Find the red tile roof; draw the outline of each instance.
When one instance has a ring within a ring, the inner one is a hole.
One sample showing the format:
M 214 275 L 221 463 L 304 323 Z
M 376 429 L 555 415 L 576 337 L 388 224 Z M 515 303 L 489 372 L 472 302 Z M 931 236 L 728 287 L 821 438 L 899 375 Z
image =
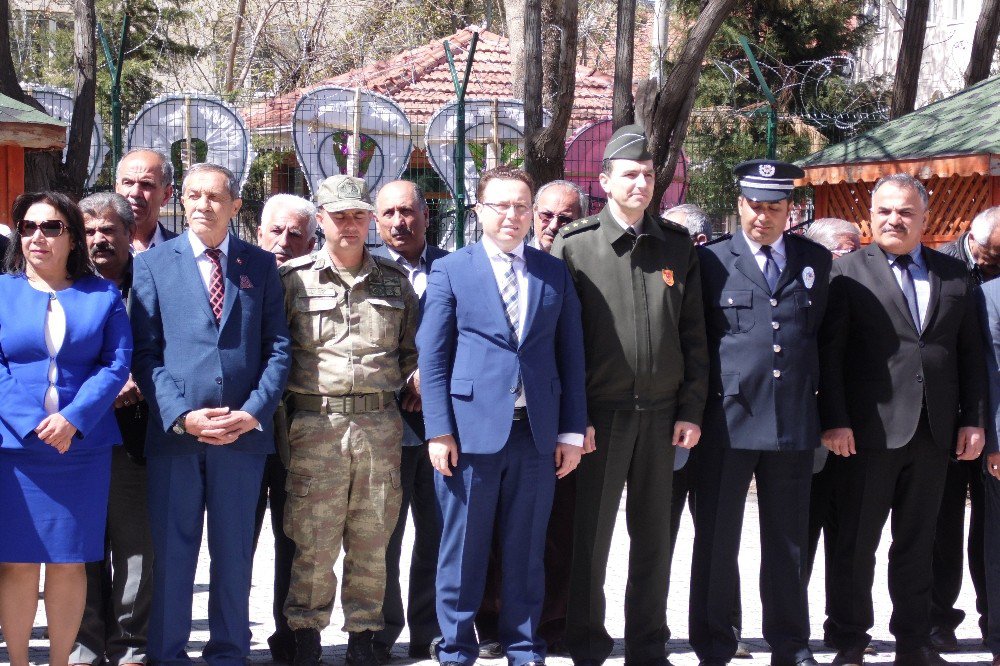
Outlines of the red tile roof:
M 442 39 L 399 54 L 393 57 L 322 81 L 314 85 L 252 105 L 245 113 L 251 130 L 258 131 L 289 126 L 297 101 L 305 92 L 324 86 L 360 87 L 389 97 L 400 105 L 413 123 L 426 124 L 437 109 L 456 97 L 443 45 Z M 466 94 L 468 98 L 515 98 L 510 74 L 511 65 L 508 39 L 483 29 L 480 34 Z M 575 104 L 570 125 L 572 130 L 589 122 L 611 116 L 613 77 L 590 67 L 578 66 L 576 72 Z M 461 77 L 473 32 L 465 28 L 447 38 L 456 61 L 456 66 Z

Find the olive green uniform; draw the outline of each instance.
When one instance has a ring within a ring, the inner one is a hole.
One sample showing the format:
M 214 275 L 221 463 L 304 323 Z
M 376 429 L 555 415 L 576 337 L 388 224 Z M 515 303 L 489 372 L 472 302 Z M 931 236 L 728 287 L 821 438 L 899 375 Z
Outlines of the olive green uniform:
M 626 600 L 626 660 L 638 662 L 664 657 L 666 599 L 670 557 L 670 504 L 673 460 L 672 431 L 676 420 L 700 424 L 707 391 L 709 365 L 697 254 L 684 228 L 646 214 L 638 238 L 624 231 L 606 206 L 599 214 L 567 225 L 554 242 L 551 254 L 566 261 L 581 299 L 587 372 L 587 397 L 590 422 L 595 429 L 597 451 L 584 456 L 577 471 L 577 500 L 566 643 L 574 660 L 606 660 L 614 644 L 604 626 L 605 612 L 604 582 L 611 539 L 623 490 L 628 483 L 626 515 L 631 542 Z
M 393 395 L 416 368 L 415 336 L 419 303 L 404 273 L 393 262 L 365 253 L 360 271 L 355 275 L 336 269 L 327 251 L 322 250 L 286 263 L 280 269 L 291 336 L 293 361 L 286 398 L 290 415 L 288 438 L 289 455 L 288 496 L 284 520 L 285 533 L 297 544 L 285 610 L 291 629 L 322 629 L 329 624 L 337 583 L 333 568 L 343 544 L 345 552 L 342 598 L 346 632 L 382 629 L 382 602 L 385 585 L 385 548 L 397 519 L 401 497 L 399 469 L 401 453 L 402 423 Z

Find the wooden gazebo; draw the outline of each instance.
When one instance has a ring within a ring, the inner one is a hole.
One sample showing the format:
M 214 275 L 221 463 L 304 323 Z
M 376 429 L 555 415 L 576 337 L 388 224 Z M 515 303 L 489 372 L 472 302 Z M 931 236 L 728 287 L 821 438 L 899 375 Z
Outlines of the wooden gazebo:
M 994 77 L 847 141 L 827 148 L 798 162 L 807 173 L 799 184 L 814 187 L 815 218 L 839 217 L 860 225 L 865 239 L 870 238 L 869 215 L 872 188 L 880 177 L 895 173 L 907 173 L 921 180 L 930 192 L 930 207 L 924 241 L 932 245 L 951 241 L 966 230 L 977 213 L 993 205 L 1000 205 L 1000 77 Z
M 10 212 L 13 201 L 18 195 L 24 192 L 24 157 L 26 149 L 52 150 L 65 148 L 66 142 L 66 124 L 28 105 L 24 104 L 4 95 L 0 95 L 0 223 L 10 225 Z

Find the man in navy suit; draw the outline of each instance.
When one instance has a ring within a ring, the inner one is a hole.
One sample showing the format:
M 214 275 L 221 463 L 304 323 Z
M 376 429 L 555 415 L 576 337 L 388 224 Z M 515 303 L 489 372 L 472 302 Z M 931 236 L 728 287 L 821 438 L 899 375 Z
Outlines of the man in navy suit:
M 764 613 L 763 634 L 772 649 L 772 666 L 816 665 L 808 646 L 809 620 L 805 580 L 810 489 L 814 452 L 819 445 L 819 420 L 816 393 L 819 381 L 817 332 L 825 308 L 832 257 L 826 249 L 798 235 L 785 233 L 794 185 L 804 172 L 794 165 L 770 160 L 751 160 L 734 168 L 741 192 L 737 204 L 741 228 L 722 241 L 699 247 L 710 364 L 710 388 L 703 419 L 701 445 L 693 455 L 693 485 L 697 504 L 690 604 L 690 643 L 703 664 L 724 664 L 736 655 L 738 639 L 732 623 L 734 597 L 739 581 L 738 558 L 745 503 L 751 479 L 756 479 L 761 529 L 761 597 Z
M 386 586 L 383 606 L 384 628 L 375 634 L 374 645 L 376 657 L 383 662 L 390 658 L 392 647 L 405 625 L 409 626 L 409 657 L 427 659 L 430 655 L 430 643 L 440 633 L 435 612 L 435 577 L 441 530 L 433 481 L 434 474 L 429 462 L 419 397 L 404 388 L 398 395 L 403 423 L 401 468 L 402 496 L 399 517 L 386 549 Z M 375 200 L 375 212 L 379 234 L 384 244 L 373 249 L 371 254 L 391 260 L 405 271 L 411 285 L 423 305 L 428 275 L 435 260 L 447 255 L 446 251 L 427 242 L 426 234 L 429 212 L 422 189 L 412 181 L 399 180 L 388 183 L 381 188 Z M 406 613 L 404 617 L 399 568 L 403 536 L 408 517 L 412 513 L 415 532 L 410 564 Z
M 132 370 L 150 408 L 147 441 L 149 508 L 154 549 L 153 600 L 148 639 L 148 656 L 154 663 L 191 663 L 185 648 L 191 630 L 192 591 L 206 510 L 211 561 L 209 600 L 210 638 L 202 653 L 208 664 L 242 664 L 249 654 L 249 599 L 255 510 L 266 457 L 274 448 L 272 420 L 290 367 L 289 340 L 280 283 L 273 255 L 229 234 L 228 225 L 240 208 L 238 181 L 227 168 L 200 163 L 187 171 L 181 191 L 189 232 L 135 257 L 132 320 L 137 347 Z
M 495 522 L 502 548 L 502 583 L 499 634 L 511 666 L 543 663 L 547 648 L 537 634 L 544 592 L 543 551 L 556 478 L 570 473 L 579 464 L 586 425 L 583 338 L 579 301 L 565 264 L 523 243 L 531 224 L 532 183 L 523 171 L 502 167 L 482 173 L 477 189 L 477 213 L 483 229 L 483 241 L 438 260 L 429 276 L 424 313 L 417 337 L 423 406 L 430 462 L 436 471 L 435 484 L 444 522 L 437 574 L 437 612 L 443 640 L 436 647 L 436 658 L 444 664 L 472 664 L 479 654 L 473 623 L 483 592 Z

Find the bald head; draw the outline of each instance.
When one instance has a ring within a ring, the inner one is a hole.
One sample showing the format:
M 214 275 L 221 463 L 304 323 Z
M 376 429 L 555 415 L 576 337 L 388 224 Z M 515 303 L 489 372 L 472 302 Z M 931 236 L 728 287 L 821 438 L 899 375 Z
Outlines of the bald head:
M 425 236 L 428 223 L 429 213 L 423 192 L 417 184 L 411 181 L 397 180 L 387 184 L 380 189 L 375 201 L 377 225 L 380 236 L 384 243 L 405 258 L 414 266 L 424 250 L 426 242 Z

